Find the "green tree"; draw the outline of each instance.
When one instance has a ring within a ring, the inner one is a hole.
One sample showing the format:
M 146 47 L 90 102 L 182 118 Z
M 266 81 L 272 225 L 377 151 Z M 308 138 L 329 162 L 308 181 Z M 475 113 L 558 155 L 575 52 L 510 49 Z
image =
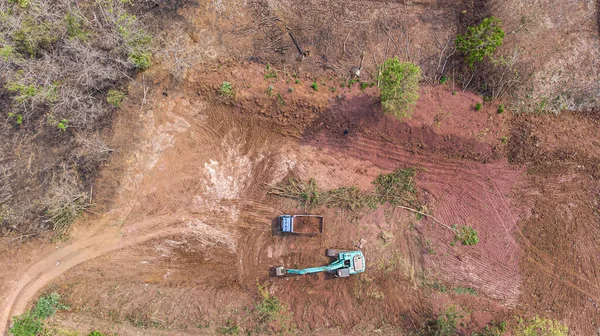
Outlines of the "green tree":
M 465 55 L 465 60 L 470 67 L 473 67 L 476 63 L 480 62 L 486 57 L 490 57 L 503 42 L 505 34 L 502 28 L 500 28 L 501 21 L 494 17 L 492 17 L 483 19 L 481 23 L 474 27 L 469 27 L 465 35 L 458 35 L 455 41 L 457 50 Z
M 397 117 L 409 116 L 411 108 L 418 98 L 419 81 L 421 77 L 421 71 L 420 67 L 410 62 L 400 62 L 397 58 L 387 60 L 383 63 L 380 78 L 381 83 L 380 87 L 381 103 L 383 108 L 386 113 L 390 113 Z

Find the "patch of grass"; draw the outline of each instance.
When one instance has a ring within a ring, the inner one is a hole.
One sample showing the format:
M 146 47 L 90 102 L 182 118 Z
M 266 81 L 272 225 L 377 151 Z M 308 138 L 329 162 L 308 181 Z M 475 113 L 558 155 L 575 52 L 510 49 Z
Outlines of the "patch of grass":
M 500 140 L 502 144 L 507 144 L 508 140 L 508 137 L 507 136 L 503 136 L 498 140 Z
M 226 81 L 222 83 L 219 89 L 219 94 L 224 97 L 231 97 L 234 95 L 234 91 L 231 83 Z
M 288 87 L 288 92 L 291 93 L 295 92 L 294 91 L 294 88 L 290 87 L 289 89 Z
M 58 311 L 70 308 L 60 303 L 60 294 L 53 292 L 45 296 L 39 298 L 34 308 L 19 316 L 14 316 L 12 325 L 9 331 L 10 334 L 16 336 L 28 336 L 40 334 L 43 330 L 43 321 L 47 318 L 52 316 Z
M 483 329 L 479 331 L 475 331 L 470 335 L 473 336 L 501 336 L 506 334 L 507 330 L 506 322 L 502 321 L 503 322 L 491 323 L 483 328 Z
M 429 322 L 425 328 L 425 332 L 427 335 L 444 336 L 454 336 L 456 333 L 458 325 L 458 321 L 464 316 L 459 312 L 458 312 L 454 306 L 451 306 L 442 313 L 440 313 L 436 319 Z
M 365 82 L 361 82 L 360 85 L 360 89 L 363 90 L 367 88 L 368 86 L 369 88 L 369 84 Z
M 458 294 L 469 294 L 475 296 L 477 295 L 477 293 L 475 289 L 470 287 L 457 287 L 453 288 L 453 291 Z
M 125 99 L 126 95 L 125 93 L 117 90 L 112 89 L 108 91 L 107 96 L 107 102 L 112 105 L 118 108 L 121 104 L 124 99 Z
M 269 85 L 266 92 L 267 94 L 267 95 L 271 96 L 274 88 L 272 85 Z
M 439 85 L 440 84 L 442 85 L 446 83 L 448 79 L 447 76 L 446 77 L 445 75 L 441 77 L 439 81 Z
M 478 102 L 477 104 L 476 102 L 475 109 L 476 111 L 480 111 L 482 108 L 482 104 Z
M 231 319 L 227 319 L 226 323 L 225 325 L 218 328 L 217 331 L 218 333 L 226 335 L 238 335 L 240 330 L 239 326 L 234 322 Z
M 330 87 L 330 91 L 333 93 L 336 92 L 336 88 L 334 87 Z
M 505 108 L 504 105 L 505 104 L 501 104 L 498 106 L 497 113 L 500 114 L 504 113 Z
M 452 228 L 454 229 L 456 234 L 454 238 L 454 243 L 455 241 L 459 241 L 464 245 L 475 245 L 479 242 L 479 238 L 476 230 L 471 227 L 467 226 L 462 226 L 459 228 Z
M 311 88 L 316 91 L 318 91 L 319 85 L 317 82 L 313 82 L 311 85 Z
M 452 95 L 456 95 L 457 93 L 458 92 L 454 91 L 453 90 Z
M 103 333 L 98 331 L 93 331 L 89 333 L 88 332 L 87 336 L 107 336 Z
M 296 84 L 300 84 L 300 80 L 298 79 L 296 79 L 295 82 Z
M 536 315 L 535 317 L 525 320 L 522 318 L 518 318 L 516 328 L 515 326 L 514 335 L 519 336 L 567 336 L 569 333 L 569 327 L 557 321 L 549 319 L 542 318 Z

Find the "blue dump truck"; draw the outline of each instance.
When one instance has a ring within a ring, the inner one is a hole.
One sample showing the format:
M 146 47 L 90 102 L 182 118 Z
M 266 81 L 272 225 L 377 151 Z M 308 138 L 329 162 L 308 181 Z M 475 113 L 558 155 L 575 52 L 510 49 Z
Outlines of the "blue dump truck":
M 317 235 L 323 233 L 323 225 L 324 221 L 323 216 L 315 215 L 280 215 L 278 218 L 280 232 L 283 234 L 287 234 L 304 235 L 310 236 Z

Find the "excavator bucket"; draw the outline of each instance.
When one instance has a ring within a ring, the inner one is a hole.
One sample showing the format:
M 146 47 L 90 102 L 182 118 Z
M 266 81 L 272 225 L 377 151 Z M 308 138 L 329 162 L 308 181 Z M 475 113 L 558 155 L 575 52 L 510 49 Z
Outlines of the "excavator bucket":
M 276 267 L 275 268 L 275 272 L 277 276 L 284 276 L 286 274 L 284 266 L 278 266 Z

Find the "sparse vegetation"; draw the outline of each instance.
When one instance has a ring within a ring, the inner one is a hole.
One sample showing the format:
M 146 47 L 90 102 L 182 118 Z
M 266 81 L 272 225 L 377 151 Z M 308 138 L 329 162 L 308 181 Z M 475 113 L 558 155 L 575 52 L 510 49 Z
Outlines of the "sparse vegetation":
M 73 200 L 85 200 L 97 167 L 106 159 L 109 151 L 94 153 L 88 145 L 100 141 L 96 136 L 102 128 L 109 124 L 111 106 L 119 101 L 110 90 L 132 76 L 137 69 L 146 69 L 150 64 L 151 39 L 137 18 L 128 12 L 128 5 L 119 0 L 99 0 L 84 6 L 68 1 L 15 0 L 0 2 L 0 92 L 3 96 L 0 106 L 9 117 L 0 126 L 0 140 L 3 144 L 0 159 L 3 164 L 3 181 L 0 185 L 0 235 L 13 233 L 23 236 L 49 228 L 63 228 L 64 223 L 71 223 L 74 219 L 56 222 L 58 218 L 71 217 L 58 214 L 72 206 Z M 66 171 L 77 178 L 63 179 L 68 183 L 75 183 L 70 187 L 61 188 L 61 192 L 72 192 L 56 197 L 57 188 L 50 186 Z M 47 205 L 49 199 L 68 202 L 50 209 Z M 77 141 L 81 138 L 88 138 L 94 141 Z M 93 148 L 101 149 L 106 145 Z
M 459 241 L 464 245 L 475 245 L 479 242 L 479 238 L 476 230 L 471 227 L 467 226 L 461 226 L 460 228 L 452 227 L 455 231 L 456 235 L 455 236 L 454 241 Z
M 233 88 L 231 83 L 226 81 L 222 83 L 219 89 L 219 94 L 223 97 L 232 97 L 234 94 Z
M 381 174 L 372 182 L 375 187 L 375 192 L 365 192 L 356 187 L 345 187 L 329 190 L 323 190 L 318 187 L 316 180 L 311 178 L 307 182 L 291 178 L 279 185 L 269 187 L 268 194 L 295 199 L 300 202 L 301 206 L 307 210 L 313 209 L 322 206 L 339 208 L 350 212 L 354 217 L 366 212 L 370 212 L 377 209 L 378 205 L 386 203 L 411 211 L 422 217 L 427 216 L 431 217 L 438 223 L 455 234 L 452 245 L 459 241 L 464 245 L 475 245 L 480 241 L 476 230 L 468 226 L 455 227 L 444 224 L 427 213 L 427 208 L 419 204 L 416 187 L 414 183 L 414 176 L 419 172 L 419 168 L 398 169 L 388 174 Z
M 69 309 L 68 307 L 60 303 L 60 294 L 53 292 L 45 296 L 39 298 L 34 308 L 19 316 L 14 316 L 11 328 L 9 329 L 9 333 L 15 336 L 26 336 L 37 335 L 43 331 L 43 321 L 47 318 L 52 316 L 59 310 Z
M 126 97 L 125 93 L 120 91 L 112 89 L 108 91 L 107 96 L 107 102 L 112 105 L 118 108 Z
M 515 328 L 514 333 L 517 336 L 567 336 L 569 333 L 569 328 L 565 325 L 557 321 L 549 319 L 542 318 L 538 316 L 528 319 L 518 318 L 517 325 Z
M 498 106 L 497 113 L 500 114 L 504 113 L 504 104 L 501 104 Z
M 373 182 L 376 188 L 376 193 L 365 192 L 354 186 L 350 187 L 344 187 L 328 190 L 320 190 L 315 179 L 311 179 L 307 181 L 302 181 L 292 178 L 288 179 L 286 183 L 278 186 L 271 186 L 269 190 L 269 194 L 292 198 L 298 200 L 304 209 L 311 209 L 320 206 L 334 207 L 346 210 L 355 213 L 375 210 L 379 204 L 387 202 L 394 205 L 412 205 L 417 203 L 416 192 L 416 188 L 412 179 L 419 170 L 414 168 L 398 169 L 391 173 L 387 174 L 380 174 Z
M 501 336 L 506 334 L 507 330 L 506 322 L 502 321 L 503 322 L 491 323 L 483 328 L 482 330 L 473 332 L 470 336 Z
M 458 35 L 455 42 L 457 50 L 465 55 L 465 62 L 472 68 L 479 62 L 483 61 L 487 57 L 491 57 L 497 48 L 502 44 L 505 34 L 501 27 L 501 21 L 494 17 L 484 18 L 480 24 L 474 27 L 469 27 L 465 35 Z
M 285 333 L 289 333 L 295 330 L 295 326 L 292 321 L 292 317 L 285 306 L 281 303 L 277 297 L 269 293 L 268 289 L 265 286 L 258 284 L 258 292 L 260 299 L 255 308 L 255 311 L 258 322 L 264 327 L 269 325 L 274 322 L 278 323 L 278 328 Z
M 276 319 L 278 315 L 285 309 L 279 301 L 277 297 L 271 295 L 265 287 L 259 285 L 258 290 L 261 300 L 256 307 L 259 317 L 260 321 L 264 323 L 268 323 Z
M 277 78 L 277 72 L 275 69 L 271 68 L 270 64 L 267 64 L 266 67 L 266 71 L 264 77 L 266 79 Z
M 477 291 L 473 288 L 469 287 L 455 287 L 454 289 L 453 287 L 453 291 L 458 294 L 469 294 L 475 296 L 477 295 Z
M 398 117 L 404 117 L 409 115 L 412 107 L 416 102 L 418 98 L 419 83 L 421 76 L 421 70 L 419 66 L 409 62 L 401 62 L 397 59 L 387 59 L 381 67 L 380 86 L 381 103 L 384 111 Z
M 451 336 L 455 335 L 458 327 L 458 321 L 464 316 L 459 312 L 458 312 L 455 306 L 451 306 L 442 313 L 440 313 L 436 319 L 432 320 L 428 323 L 423 331 L 426 335 L 437 336 Z
M 106 336 L 105 334 L 98 331 L 93 331 L 88 334 L 86 335 L 89 336 Z
M 375 187 L 376 193 L 381 203 L 388 202 L 393 205 L 419 206 L 416 196 L 417 189 L 414 182 L 414 178 L 420 169 L 411 167 L 404 169 L 398 169 L 388 174 L 379 174 L 373 182 Z

